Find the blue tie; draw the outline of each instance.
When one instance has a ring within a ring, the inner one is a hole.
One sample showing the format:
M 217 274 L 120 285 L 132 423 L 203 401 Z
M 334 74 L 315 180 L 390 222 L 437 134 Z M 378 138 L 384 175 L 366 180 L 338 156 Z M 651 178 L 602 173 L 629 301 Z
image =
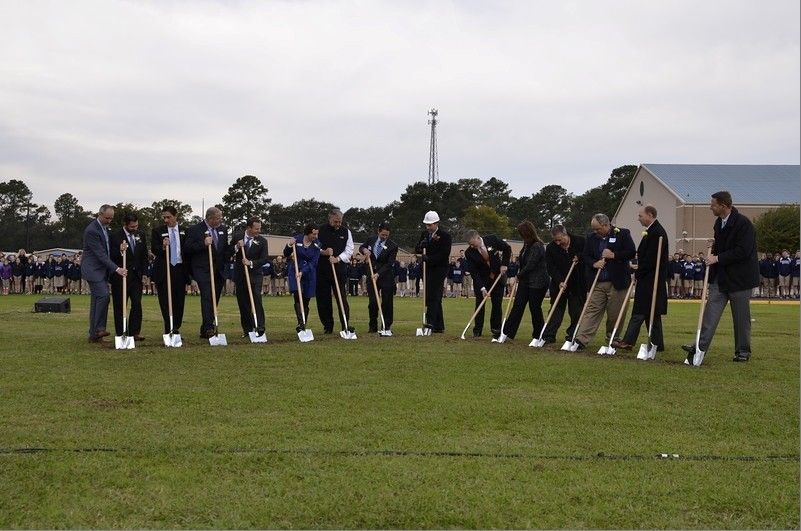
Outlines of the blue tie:
M 376 258 L 380 255 L 381 252 L 383 247 L 380 239 L 377 239 L 377 240 L 374 246 L 373 253 Z
M 175 232 L 175 229 L 169 229 L 170 241 L 170 262 L 172 266 L 176 266 L 178 262 L 177 249 L 177 244 Z

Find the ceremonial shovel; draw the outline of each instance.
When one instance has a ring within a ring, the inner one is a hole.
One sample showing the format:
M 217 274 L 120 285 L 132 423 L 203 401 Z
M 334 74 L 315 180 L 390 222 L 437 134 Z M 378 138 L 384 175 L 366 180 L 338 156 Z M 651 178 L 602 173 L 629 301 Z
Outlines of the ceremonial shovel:
M 544 332 L 565 290 L 568 282 L 575 267 L 578 262 L 578 260 L 574 258 L 573 262 L 563 282 L 566 286 L 560 289 L 550 309 L 539 336 L 537 339 L 533 339 L 528 346 L 532 347 L 542 348 L 545 344 L 543 337 Z
M 339 302 L 339 306 L 345 328 L 344 330 L 340 331 L 340 335 L 343 339 L 352 340 L 357 339 L 356 333 L 349 328 L 348 324 L 340 288 L 334 263 L 331 263 L 332 272 L 334 279 L 337 297 Z
M 501 333 L 497 339 L 493 338 L 491 342 L 496 343 L 504 343 L 508 337 L 503 331 L 510 312 L 517 289 L 518 285 L 518 281 L 516 280 L 513 285 L 510 293 L 509 298 L 502 322 L 501 329 Z
M 385 320 L 383 314 L 381 303 L 381 298 L 377 287 L 377 283 L 374 277 L 374 272 L 371 261 L 371 259 L 368 255 L 367 259 L 371 278 L 378 307 L 379 314 L 381 319 L 382 328 L 378 333 L 380 337 L 392 337 L 392 332 L 386 328 Z
M 302 324 L 303 328 L 297 333 L 298 337 L 301 342 L 309 342 L 315 340 L 311 329 L 306 328 L 307 323 L 302 292 L 300 274 L 298 264 L 298 259 L 296 250 L 298 243 L 296 242 L 293 246 L 293 259 L 296 276 L 297 294 L 303 322 Z
M 630 297 L 631 291 L 635 284 L 632 280 L 628 289 L 622 306 L 614 326 L 608 346 L 601 346 L 597 354 L 606 355 L 616 355 L 616 348 L 612 347 L 616 334 L 623 316 L 625 315 Z
M 578 348 L 578 344 L 576 341 L 576 337 L 579 331 L 580 325 L 591 299 L 592 294 L 599 278 L 602 268 L 598 268 L 596 275 L 589 292 L 581 313 L 578 320 L 571 340 L 564 343 L 560 350 L 575 352 Z
M 254 329 L 247 333 L 252 343 L 267 343 L 267 338 L 265 333 L 258 334 L 257 319 L 252 287 L 250 282 L 249 267 L 243 263 L 243 267 L 245 275 L 245 281 L 247 286 L 250 304 L 253 317 Z M 246 250 L 244 245 L 242 245 L 241 250 L 243 261 L 246 257 L 245 254 Z
M 424 293 L 423 300 L 423 311 L 422 320 L 423 326 L 416 329 L 416 336 L 430 336 L 432 332 L 431 328 L 427 326 L 426 320 L 427 308 L 426 300 L 428 291 L 427 282 L 426 266 L 426 262 L 424 258 L 422 267 L 423 275 L 423 289 Z M 423 249 L 423 257 L 425 258 L 427 250 Z
M 135 347 L 134 338 L 128 335 L 128 331 L 127 316 L 128 312 L 127 297 L 127 276 L 122 276 L 122 298 L 124 305 L 122 318 L 123 320 L 123 331 L 121 336 L 115 336 L 115 349 L 134 349 Z M 122 254 L 123 263 L 122 268 L 127 270 L 127 243 Z
M 212 346 L 227 346 L 227 339 L 225 334 L 220 334 L 218 328 L 218 312 L 216 296 L 216 290 L 214 276 L 213 258 L 211 245 L 208 246 L 209 268 L 211 287 L 211 297 L 213 306 L 214 318 L 214 335 L 209 338 L 209 344 Z M 208 231 L 205 233 L 210 236 Z
M 637 359 L 642 360 L 651 360 L 655 358 L 657 346 L 651 342 L 651 337 L 655 312 L 656 300 L 658 286 L 661 269 L 662 236 L 660 236 L 658 240 L 658 247 L 656 267 L 650 312 L 650 317 L 648 331 L 648 344 L 641 344 L 638 352 Z
M 165 246 L 166 256 L 166 261 L 165 265 L 166 269 L 168 307 L 170 330 L 169 334 L 163 334 L 163 340 L 166 347 L 182 347 L 182 339 L 180 335 L 173 333 L 174 329 L 174 321 L 172 301 L 171 282 L 171 264 L 170 245 Z M 162 237 L 167 238 L 170 236 L 167 232 L 166 234 L 162 234 Z
M 503 276 L 499 274 L 496 278 L 489 290 L 486 293 L 471 317 L 461 335 L 462 340 L 466 339 L 465 335 L 468 329 L 490 296 L 493 290 Z
M 708 264 L 705 270 L 701 305 L 699 313 L 696 337 L 695 345 L 696 349 L 693 356 L 692 365 L 695 366 L 700 366 L 702 363 L 704 358 L 705 352 L 700 350 L 699 344 L 700 342 L 700 336 L 704 311 L 707 300 L 707 292 L 710 266 L 709 268 Z M 689 359 L 690 354 L 684 362 L 685 364 L 690 365 Z M 711 247 L 707 249 L 707 256 L 711 255 Z

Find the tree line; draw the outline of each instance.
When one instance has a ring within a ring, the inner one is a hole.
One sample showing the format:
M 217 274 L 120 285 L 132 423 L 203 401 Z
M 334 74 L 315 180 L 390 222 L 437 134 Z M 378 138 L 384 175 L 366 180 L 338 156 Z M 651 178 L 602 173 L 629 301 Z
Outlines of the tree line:
M 625 165 L 614 169 L 604 183 L 576 196 L 557 184 L 548 185 L 529 195 L 515 196 L 507 183 L 494 177 L 488 179 L 466 178 L 450 182 L 440 181 L 432 185 L 422 182 L 410 183 L 398 199 L 382 206 L 352 207 L 344 212 L 346 221 L 358 242 L 373 233 L 379 223 L 386 221 L 392 226 L 393 238 L 402 246 L 413 246 L 422 230 L 421 219 L 426 210 L 436 210 L 441 218 L 441 225 L 458 239 L 468 229 L 510 237 L 516 237 L 515 227 L 521 221 L 528 218 L 545 234 L 554 224 L 562 224 L 574 231 L 585 232 L 589 226 L 589 217 L 596 212 L 614 214 L 637 169 L 636 165 Z M 96 207 L 86 209 L 72 193 L 62 193 L 54 203 L 52 212 L 46 205 L 35 203 L 32 192 L 22 180 L 13 179 L 0 183 L 0 221 L 4 230 L 0 233 L 0 248 L 10 250 L 19 248 L 80 247 L 84 228 L 94 216 Z M 244 175 L 231 184 L 218 207 L 223 210 L 226 223 L 235 228 L 241 228 L 249 217 L 256 216 L 263 220 L 263 232 L 284 235 L 298 233 L 307 222 L 322 222 L 334 204 L 311 197 L 286 205 L 273 202 L 264 183 L 256 176 Z M 163 205 L 171 204 L 177 209 L 180 223 L 199 222 L 203 213 L 194 213 L 189 205 L 179 200 L 164 198 L 146 206 L 117 202 L 113 226 L 120 227 L 124 212 L 135 211 L 140 219 L 140 228 L 147 234 L 160 220 Z

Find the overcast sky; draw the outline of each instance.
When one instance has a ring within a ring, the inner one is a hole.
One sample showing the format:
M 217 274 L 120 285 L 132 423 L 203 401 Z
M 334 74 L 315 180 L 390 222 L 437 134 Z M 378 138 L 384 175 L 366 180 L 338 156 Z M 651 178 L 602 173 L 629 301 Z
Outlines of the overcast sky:
M 614 167 L 628 163 L 799 163 L 799 0 L 647 1 L 342 1 L 205 1 L 159 2 L 1 0 L 0 5 L 0 180 L 22 179 L 31 187 L 35 201 L 50 205 L 59 194 L 70 191 L 87 208 L 124 201 L 144 206 L 166 197 L 190 203 L 195 209 L 219 202 L 234 179 L 249 173 L 261 178 L 274 202 L 288 203 L 313 196 L 347 207 L 383 205 L 397 198 L 410 182 L 426 179 L 429 142 L 428 109 L 437 107 L 440 179 L 497 177 L 509 183 L 515 195 L 527 195 L 556 182 L 575 194 L 602 183 Z

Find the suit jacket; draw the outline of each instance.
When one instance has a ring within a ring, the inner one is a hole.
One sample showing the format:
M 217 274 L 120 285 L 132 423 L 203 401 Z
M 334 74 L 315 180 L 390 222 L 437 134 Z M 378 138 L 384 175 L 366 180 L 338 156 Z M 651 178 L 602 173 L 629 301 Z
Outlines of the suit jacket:
M 426 254 L 425 261 L 429 269 L 440 269 L 443 274 L 447 273 L 452 245 L 452 239 L 450 234 L 439 228 L 430 238 L 428 231 L 423 231 L 416 247 L 416 253 L 421 254 L 425 248 Z
M 205 280 L 209 278 L 209 266 L 208 251 L 204 242 L 208 229 L 205 220 L 187 229 L 186 242 L 183 248 L 184 261 L 187 262 L 193 277 L 197 280 Z M 215 272 L 221 275 L 224 268 L 228 249 L 228 228 L 221 224 L 217 229 L 218 237 L 218 244 L 216 248 L 212 243 L 212 260 Z
M 572 260 L 575 255 L 579 258 L 579 263 L 575 267 L 567 284 L 566 292 L 573 294 L 586 293 L 588 286 L 586 285 L 583 258 L 585 243 L 585 237 L 568 233 L 570 244 L 566 251 L 554 242 L 548 243 L 545 253 L 546 257 L 547 269 L 551 279 L 550 291 L 554 294 L 559 291 L 559 284 L 563 282 L 572 264 Z
M 711 266 L 710 271 L 710 283 L 716 281 L 721 292 L 741 291 L 759 286 L 759 270 L 754 227 L 750 220 L 733 207 L 725 228 L 721 228 L 722 222 L 720 218 L 715 221 L 714 228 L 714 243 L 712 251 L 718 258 L 718 263 Z
M 96 219 L 86 227 L 83 237 L 83 256 L 81 266 L 82 277 L 89 282 L 97 282 L 108 280 L 110 274 L 114 273 L 118 267 L 111 259 L 106 246 L 106 240 L 103 235 L 105 233 L 111 247 L 109 230 Z
M 519 256 L 519 260 L 520 268 L 517 274 L 517 278 L 519 282 L 524 282 L 527 286 L 537 289 L 542 289 L 547 287 L 549 283 L 549 277 L 546 259 L 546 247 L 540 242 L 535 242 L 532 244 L 524 244 Z
M 610 233 L 602 244 L 603 239 L 593 232 L 587 235 L 583 255 L 586 270 L 585 272 L 588 288 L 598 272 L 591 266 L 600 259 L 602 248 L 610 249 L 615 255 L 615 259 L 607 260 L 605 268 L 608 272 L 614 288 L 618 290 L 627 289 L 631 282 L 629 261 L 635 256 L 635 247 L 629 229 L 610 226 Z
M 489 263 L 485 262 L 479 250 L 469 247 L 465 250 L 465 257 L 469 265 L 469 269 L 473 277 L 474 289 L 478 291 L 483 287 L 489 290 L 493 283 L 500 273 L 501 266 L 508 266 L 511 253 L 511 246 L 496 235 L 488 235 L 483 238 L 484 245 L 487 249 L 489 257 Z
M 148 263 L 148 251 L 145 236 L 138 231 L 133 236 L 139 240 L 135 242 L 136 246 L 135 249 L 131 249 L 130 242 L 126 254 L 126 266 L 128 270 L 128 275 L 132 275 L 141 280 L 141 278 L 145 271 Z M 110 248 L 111 258 L 114 263 L 121 267 L 123 262 L 120 246 L 122 242 L 128 240 L 123 229 L 119 229 L 111 233 Z
M 248 272 L 251 279 L 256 278 L 263 279 L 263 271 L 262 267 L 268 260 L 268 243 L 265 237 L 258 235 L 253 239 L 249 248 L 245 247 L 245 256 L 253 263 Z M 237 244 L 240 240 L 245 240 L 245 232 L 234 233 L 234 235 L 228 250 L 228 257 L 234 256 L 234 265 L 232 279 L 236 282 L 244 282 L 244 267 L 242 263 L 242 253 Z
M 152 229 L 151 240 L 151 251 L 155 257 L 153 265 L 153 273 L 152 277 L 155 282 L 160 283 L 166 282 L 166 266 L 167 260 L 165 251 L 163 245 L 164 234 L 168 234 L 168 228 L 165 223 Z M 179 224 L 178 228 L 180 247 L 182 254 L 185 247 L 186 237 L 186 231 Z M 186 264 L 181 256 L 182 263 L 178 265 L 185 270 Z
M 637 281 L 633 309 L 633 314 L 649 316 L 653 292 L 654 281 L 658 268 L 659 274 L 659 282 L 657 289 L 655 314 L 660 315 L 667 314 L 668 301 L 667 296 L 668 264 L 669 258 L 667 233 L 657 219 L 655 220 L 641 241 L 637 249 L 638 264 L 634 274 Z M 659 264 L 657 264 L 658 244 L 660 235 L 662 239 L 662 250 Z
M 390 287 L 394 286 L 394 265 L 397 257 L 398 247 L 394 241 L 387 239 L 384 243 L 384 248 L 378 257 L 373 256 L 373 249 L 378 238 L 376 234 L 369 238 L 360 246 L 359 251 L 366 248 L 370 250 L 370 260 L 373 267 L 373 271 L 378 274 L 377 285 L 381 287 Z

